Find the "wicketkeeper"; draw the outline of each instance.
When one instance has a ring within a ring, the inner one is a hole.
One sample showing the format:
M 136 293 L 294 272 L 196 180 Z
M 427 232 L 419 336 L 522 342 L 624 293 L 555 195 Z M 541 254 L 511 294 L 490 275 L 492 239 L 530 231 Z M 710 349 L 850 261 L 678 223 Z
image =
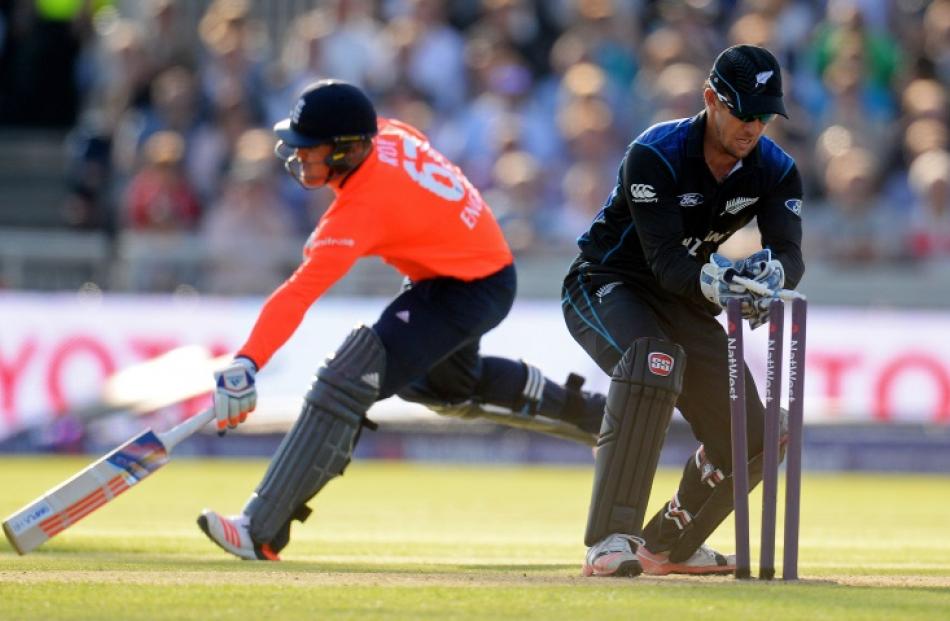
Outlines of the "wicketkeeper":
M 493 416 L 545 431 L 569 429 L 592 440 L 600 427 L 605 397 L 580 390 L 584 379 L 572 374 L 564 387 L 546 378 L 538 368 L 521 361 L 479 355 L 479 338 L 506 318 L 515 297 L 516 279 L 512 254 L 488 205 L 459 169 L 436 150 L 419 130 L 399 121 L 379 117 L 364 92 L 345 82 L 325 80 L 308 87 L 296 102 L 290 116 L 276 125 L 277 151 L 289 173 L 306 188 L 330 187 L 337 196 L 306 243 L 302 265 L 266 301 L 253 329 L 231 365 L 217 373 L 214 400 L 218 430 L 237 427 L 256 406 L 255 375 L 294 332 L 308 308 L 362 256 L 377 255 L 407 277 L 409 283 L 372 326 L 358 325 L 317 371 L 298 418 L 276 452 L 265 475 L 240 514 L 227 517 L 206 509 L 197 520 L 204 533 L 225 550 L 243 559 L 276 559 L 289 540 L 292 519 L 304 520 L 310 511 L 306 503 L 347 467 L 363 426 L 373 426 L 366 415 L 373 402 L 394 395 L 425 404 L 444 414 L 471 417 L 490 410 Z
M 579 239 L 580 253 L 564 280 L 562 308 L 570 333 L 612 379 L 595 460 L 595 477 L 585 539 L 588 549 L 583 574 L 596 576 L 683 573 L 733 573 L 735 560 L 710 549 L 703 542 L 732 510 L 730 419 L 726 333 L 715 317 L 732 297 L 741 299 L 745 316 L 754 328 L 767 320 L 767 303 L 729 280 L 734 273 L 754 279 L 773 289 L 796 287 L 804 272 L 801 244 L 802 181 L 793 159 L 763 134 L 776 113 L 786 117 L 779 65 L 771 53 L 760 47 L 744 45 L 728 48 L 717 57 L 703 91 L 704 109 L 696 116 L 653 125 L 633 141 L 621 163 L 617 185 L 587 231 Z M 678 408 L 701 444 L 687 462 L 677 491 L 644 528 L 643 523 L 659 455 L 674 406 Z M 760 479 L 764 409 L 747 368 L 748 442 L 752 484 Z M 764 250 L 735 263 L 715 253 L 721 243 L 755 218 Z

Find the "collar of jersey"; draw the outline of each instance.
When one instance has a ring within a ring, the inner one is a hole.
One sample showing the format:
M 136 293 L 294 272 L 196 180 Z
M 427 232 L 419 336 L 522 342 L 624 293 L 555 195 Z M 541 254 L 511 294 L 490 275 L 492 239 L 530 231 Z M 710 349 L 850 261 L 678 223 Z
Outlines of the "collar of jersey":
M 373 147 L 370 153 L 360 165 L 346 177 L 339 187 L 341 192 L 345 189 L 350 191 L 364 182 L 369 175 L 369 171 L 378 164 L 376 146 L 376 139 L 374 136 L 373 141 Z

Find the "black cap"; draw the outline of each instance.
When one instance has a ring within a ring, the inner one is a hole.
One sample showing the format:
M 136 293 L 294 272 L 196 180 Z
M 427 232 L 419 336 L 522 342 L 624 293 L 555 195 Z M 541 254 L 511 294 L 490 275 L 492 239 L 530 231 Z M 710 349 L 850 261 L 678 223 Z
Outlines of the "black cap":
M 725 103 L 739 115 L 778 114 L 788 118 L 783 101 L 781 73 L 777 59 L 766 48 L 750 45 L 735 45 L 721 52 L 714 62 L 709 78 L 714 91 L 726 99 Z
M 288 118 L 275 124 L 274 131 L 278 138 L 292 148 L 309 147 L 342 139 L 350 140 L 373 137 L 377 130 L 377 119 L 373 104 L 360 88 L 346 82 L 335 80 L 322 80 L 308 86 L 300 95 Z

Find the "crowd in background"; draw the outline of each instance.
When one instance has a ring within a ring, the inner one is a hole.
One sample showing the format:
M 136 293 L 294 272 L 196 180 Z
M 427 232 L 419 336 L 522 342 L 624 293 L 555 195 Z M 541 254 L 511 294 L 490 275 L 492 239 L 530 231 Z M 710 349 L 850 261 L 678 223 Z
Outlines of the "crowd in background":
M 805 221 L 807 258 L 857 264 L 950 260 L 950 0 L 326 0 L 286 18 L 280 33 L 269 30 L 261 11 L 306 3 L 237 0 L 45 1 L 13 3 L 0 20 L 0 93 L 0 121 L 72 125 L 68 219 L 72 226 L 120 232 L 189 232 L 200 237 L 237 274 L 234 288 L 239 290 L 249 270 L 272 270 L 247 251 L 273 240 L 304 239 L 332 198 L 328 192 L 305 192 L 277 168 L 270 126 L 285 117 L 302 87 L 321 77 L 341 78 L 365 87 L 382 115 L 400 118 L 419 127 L 483 191 L 517 253 L 569 247 L 597 213 L 616 181 L 617 166 L 628 143 L 653 122 L 693 115 L 701 109 L 703 84 L 716 53 L 735 42 L 768 46 L 782 62 L 789 120 L 774 120 L 767 133 L 795 158 L 806 182 Z M 48 36 L 66 37 L 56 53 L 72 61 L 67 70 L 47 64 L 27 68 L 30 36 Z M 66 4 L 80 7 L 57 21 L 48 7 Z M 10 97 L 18 88 L 35 97 Z M 41 115 L 51 96 L 59 103 Z M 228 291 L 226 272 L 218 285 Z

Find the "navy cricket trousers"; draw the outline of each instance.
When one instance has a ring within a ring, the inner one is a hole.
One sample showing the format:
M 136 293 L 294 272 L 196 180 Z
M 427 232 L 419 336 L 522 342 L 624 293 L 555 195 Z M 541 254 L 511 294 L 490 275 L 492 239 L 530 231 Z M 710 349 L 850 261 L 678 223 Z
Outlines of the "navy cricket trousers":
M 509 405 L 515 401 L 523 388 L 526 372 L 521 362 L 500 358 L 479 356 L 480 337 L 501 323 L 512 307 L 517 287 L 515 267 L 510 265 L 489 276 L 471 282 L 444 277 L 413 282 L 389 304 L 373 327 L 386 349 L 386 367 L 379 395 L 382 399 L 398 393 L 411 385 L 413 394 L 448 402 L 460 402 L 474 397 L 484 402 Z

